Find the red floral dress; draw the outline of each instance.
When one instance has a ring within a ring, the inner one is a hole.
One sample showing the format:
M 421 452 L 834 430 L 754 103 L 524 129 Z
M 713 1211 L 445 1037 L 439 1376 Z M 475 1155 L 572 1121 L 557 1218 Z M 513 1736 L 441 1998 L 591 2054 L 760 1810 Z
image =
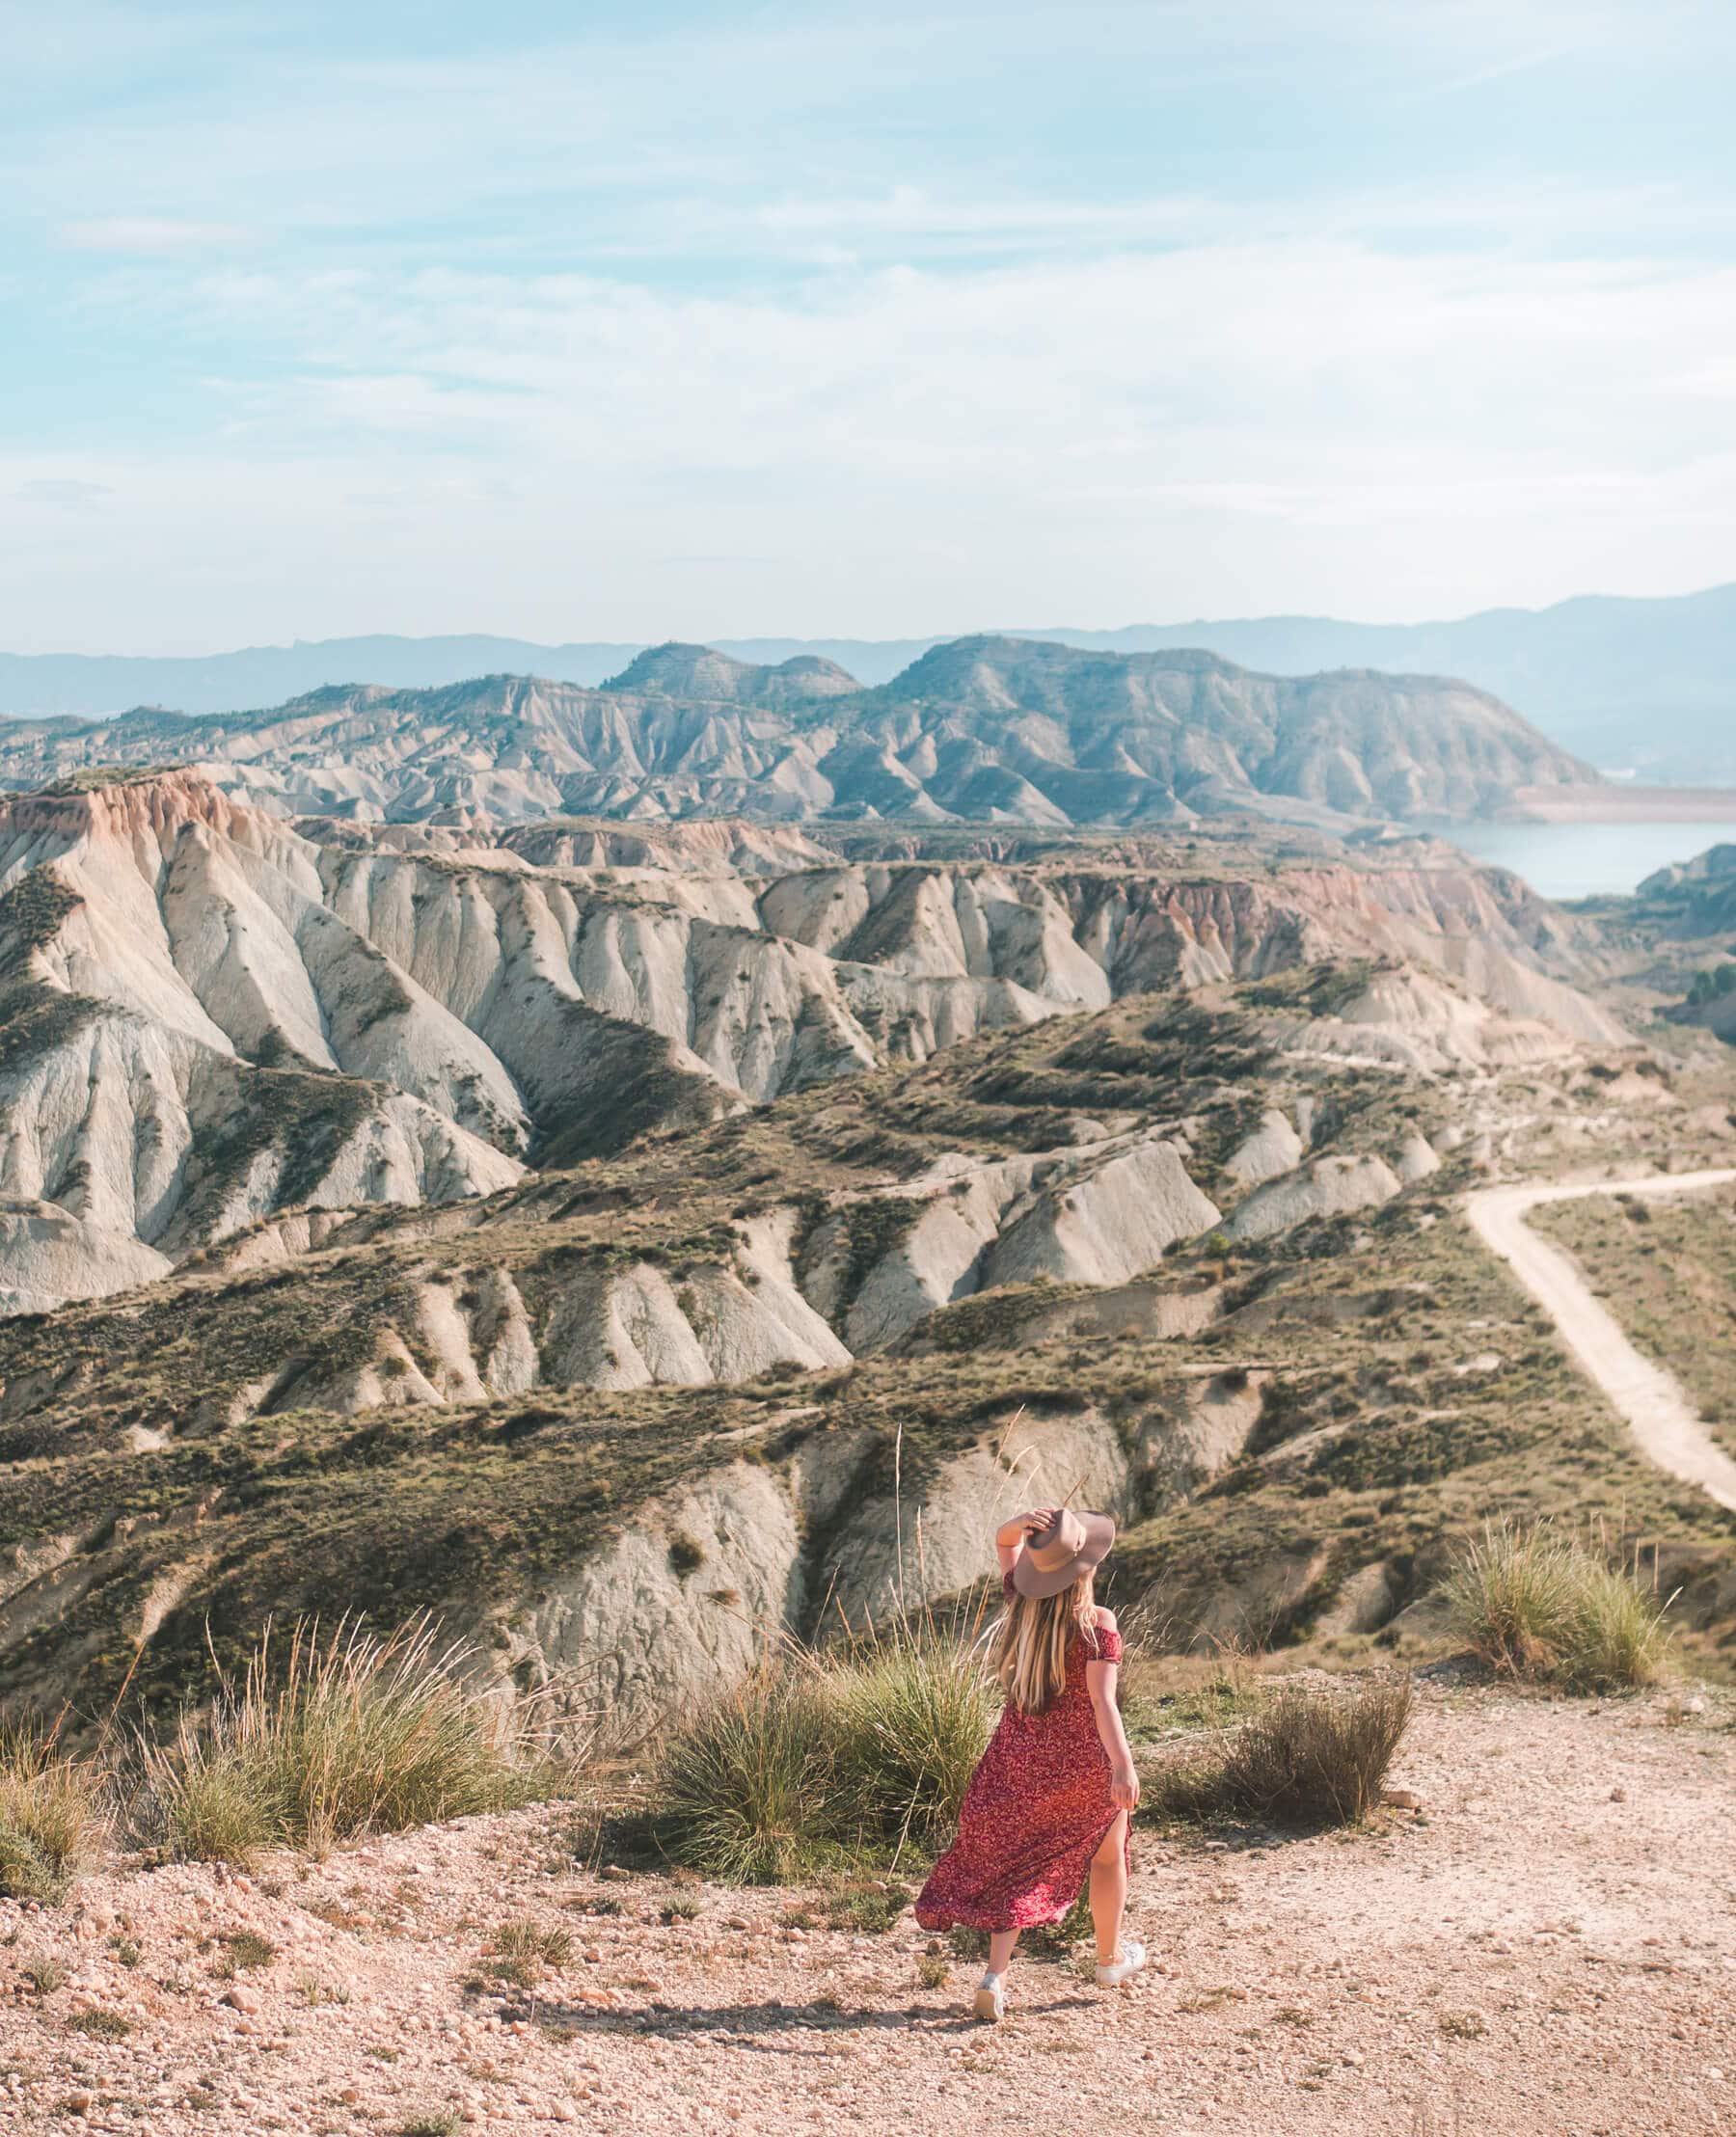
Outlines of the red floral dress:
M 1118 1631 L 1100 1628 L 1094 1647 L 1076 1632 L 1068 1649 L 1065 1689 L 1048 1710 L 1032 1716 L 1009 1704 L 965 1793 L 956 1841 L 936 1865 L 914 1907 L 917 1921 L 924 1929 L 940 1930 L 957 1924 L 990 1932 L 1058 1923 L 1066 1916 L 1083 1885 L 1090 1863 L 1119 1813 L 1111 1796 L 1112 1768 L 1099 1737 L 1086 1679 L 1088 1662 L 1120 1663 L 1123 1644 Z M 1010 1574 L 1003 1582 L 1006 1594 L 1013 1593 Z

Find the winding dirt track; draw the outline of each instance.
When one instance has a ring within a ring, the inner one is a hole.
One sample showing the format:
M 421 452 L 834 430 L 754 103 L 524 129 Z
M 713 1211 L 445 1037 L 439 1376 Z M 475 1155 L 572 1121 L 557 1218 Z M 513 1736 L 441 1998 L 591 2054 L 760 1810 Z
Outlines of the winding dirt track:
M 1523 1286 L 1551 1316 L 1569 1350 L 1624 1419 L 1645 1456 L 1667 1473 L 1702 1490 L 1722 1506 L 1736 1511 L 1736 1462 L 1715 1444 L 1673 1375 L 1641 1355 L 1590 1290 L 1582 1272 L 1567 1255 L 1533 1232 L 1525 1221 L 1531 1209 L 1549 1203 L 1619 1193 L 1648 1198 L 1704 1190 L 1736 1181 L 1736 1168 L 1609 1182 L 1504 1186 L 1475 1192 L 1464 1198 L 1467 1216 L 1483 1243 L 1507 1263 Z

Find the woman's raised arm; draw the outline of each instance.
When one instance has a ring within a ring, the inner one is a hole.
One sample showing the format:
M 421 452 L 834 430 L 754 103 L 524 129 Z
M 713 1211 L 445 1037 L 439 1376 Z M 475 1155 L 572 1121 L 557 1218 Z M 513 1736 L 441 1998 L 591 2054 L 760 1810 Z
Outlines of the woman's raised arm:
M 1031 1533 L 1040 1533 L 1049 1528 L 1058 1517 L 1058 1509 L 1043 1508 L 1016 1515 L 1001 1525 L 995 1534 L 995 1547 L 999 1567 L 1003 1575 L 1013 1572 Z

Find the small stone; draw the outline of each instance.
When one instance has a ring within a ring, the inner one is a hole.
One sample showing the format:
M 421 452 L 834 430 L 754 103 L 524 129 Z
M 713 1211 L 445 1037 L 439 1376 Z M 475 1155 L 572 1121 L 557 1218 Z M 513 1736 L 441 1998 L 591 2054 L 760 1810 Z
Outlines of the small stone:
M 346 2086 L 339 2091 L 337 2096 L 339 2102 L 346 2104 L 354 2104 L 358 2101 L 360 2096 L 358 2089 L 353 2086 Z
M 1388 1789 L 1382 1791 L 1381 1801 L 1385 1807 L 1417 1813 L 1423 1807 L 1421 1796 L 1407 1789 Z
M 67 2096 L 66 2105 L 68 2112 L 81 2117 L 88 2114 L 93 2104 L 93 2096 L 89 2091 L 78 2090 Z
M 625 1867 L 617 1864 L 603 1865 L 598 1874 L 602 1880 L 618 1880 L 630 1879 L 633 1873 Z
M 603 1954 L 599 1948 L 593 1946 L 585 1949 L 583 1955 L 585 1963 L 594 1964 L 602 1963 Z
M 221 2001 L 243 2015 L 251 2015 L 258 2012 L 261 2000 L 258 1991 L 241 1983 L 236 1983 L 227 1990 Z
M 1617 1786 L 1611 1789 L 1609 1800 L 1614 1803 L 1621 1803 L 1627 1801 L 1627 1793 L 1624 1787 Z

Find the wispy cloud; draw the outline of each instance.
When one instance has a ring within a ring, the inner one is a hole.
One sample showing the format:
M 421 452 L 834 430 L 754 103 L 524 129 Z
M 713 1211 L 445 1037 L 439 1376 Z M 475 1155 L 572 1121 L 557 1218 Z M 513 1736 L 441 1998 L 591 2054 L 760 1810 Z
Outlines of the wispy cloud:
M 1736 545 L 1736 468 L 1716 444 L 1736 426 L 1736 374 L 1696 353 L 1736 345 L 1736 268 L 1386 253 L 1362 242 L 1288 240 L 974 269 L 819 275 L 792 293 L 717 298 L 579 276 L 215 274 L 199 280 L 193 318 L 204 338 L 269 339 L 281 352 L 276 377 L 231 381 L 221 445 L 128 469 L 126 511 L 102 514 L 114 536 L 90 554 L 113 630 L 150 577 L 222 590 L 262 633 L 286 583 L 314 582 L 334 628 L 442 628 L 453 612 L 544 635 L 715 635 L 801 622 L 816 629 L 938 630 L 1022 612 L 1098 620 L 1243 609 L 1272 573 L 1300 607 L 1422 612 L 1501 599 L 1544 600 L 1590 582 L 1684 583 L 1718 575 L 1707 545 Z M 671 555 L 719 564 L 671 576 Z
M 120 215 L 78 220 L 65 225 L 59 232 L 62 242 L 78 250 L 124 255 L 158 256 L 195 255 L 239 248 L 255 243 L 257 232 L 238 225 L 160 217 Z
M 14 493 L 25 504 L 79 513 L 94 511 L 107 499 L 114 495 L 113 489 L 105 483 L 68 477 L 33 477 L 20 482 Z

